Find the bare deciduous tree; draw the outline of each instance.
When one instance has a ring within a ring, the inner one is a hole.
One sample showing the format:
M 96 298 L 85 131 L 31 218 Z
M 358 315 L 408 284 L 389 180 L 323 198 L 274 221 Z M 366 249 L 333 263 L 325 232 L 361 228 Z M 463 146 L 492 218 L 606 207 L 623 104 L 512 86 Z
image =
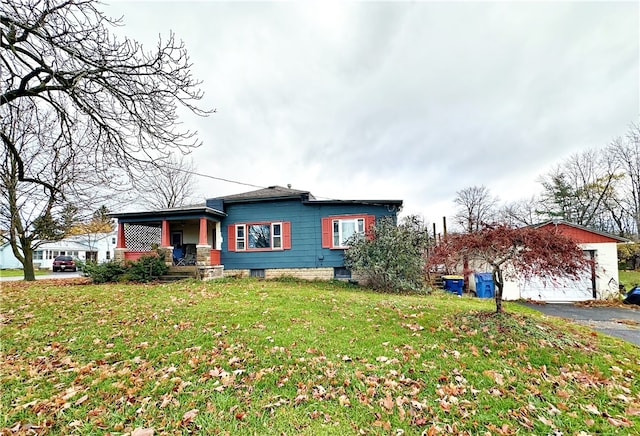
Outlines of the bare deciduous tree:
M 629 131 L 625 137 L 616 138 L 610 145 L 607 150 L 613 157 L 624 175 L 622 181 L 620 200 L 620 207 L 624 210 L 625 214 L 629 219 L 627 223 L 627 230 L 630 234 L 635 233 L 637 236 L 640 231 L 640 124 L 635 124 L 630 127 Z
M 89 180 L 91 169 L 86 161 L 76 159 L 67 142 L 57 133 L 55 120 L 23 103 L 27 108 L 23 110 L 16 106 L 12 108 L 16 116 L 1 119 L 0 124 L 3 134 L 10 140 L 21 159 L 17 159 L 15 153 L 3 147 L 0 153 L 0 192 L 2 203 L 0 210 L 0 225 L 7 231 L 6 239 L 11 245 L 13 254 L 23 265 L 26 280 L 35 280 L 32 259 L 32 251 L 42 242 L 59 239 L 63 237 L 77 209 L 72 202 L 78 201 L 77 190 L 84 191 L 84 180 Z M 31 181 L 32 173 L 56 189 L 49 189 Z M 25 176 L 22 181 L 20 175 L 23 166 Z
M 595 227 L 605 231 L 612 231 L 610 213 L 615 210 L 616 194 L 616 184 L 620 177 L 613 162 L 607 154 L 600 150 L 592 149 L 571 156 L 540 179 L 544 189 L 540 203 L 540 214 L 548 218 L 559 218 L 579 225 Z
M 33 222 L 55 222 L 54 213 L 65 202 L 69 192 L 83 193 L 82 185 L 89 180 L 105 189 L 126 178 L 134 178 L 149 162 L 160 162 L 176 150 L 186 151 L 199 145 L 195 132 L 177 128 L 178 108 L 183 107 L 198 115 L 207 115 L 197 105 L 202 96 L 198 81 L 192 77 L 191 66 L 185 47 L 171 33 L 166 40 L 160 40 L 154 50 L 147 51 L 135 41 L 117 37 L 111 32 L 121 21 L 109 18 L 99 11 L 96 0 L 2 0 L 0 12 L 0 137 L 5 168 L 3 184 L 23 192 L 37 191 L 46 206 L 34 209 L 30 216 L 35 218 L 41 210 L 40 221 L 34 219 L 19 225 L 15 208 L 18 202 L 10 202 L 7 208 L 10 216 L 8 233 L 15 253 L 29 254 L 34 239 L 20 239 L 21 234 L 33 229 Z M 90 178 L 79 176 L 76 165 L 86 162 L 94 169 Z M 53 171 L 41 171 L 42 161 L 56 161 Z M 24 262 L 26 279 L 33 279 L 32 265 Z M 42 153 L 33 153 L 33 144 L 38 144 Z
M 187 205 L 194 202 L 195 184 L 195 168 L 192 160 L 181 154 L 179 157 L 169 156 L 161 167 L 150 167 L 143 177 L 138 180 L 136 184 L 137 189 L 143 195 L 139 203 L 153 209 L 159 209 L 172 208 Z
M 457 223 L 461 225 L 466 232 L 473 232 L 477 231 L 485 224 L 494 220 L 498 199 L 491 194 L 488 188 L 484 186 L 475 186 L 465 188 L 457 192 L 454 201 L 458 206 L 457 212 L 455 216 Z
M 499 221 L 515 227 L 518 226 L 527 226 L 537 224 L 540 218 L 536 208 L 538 200 L 534 195 L 531 198 L 514 201 L 504 204 L 501 208 L 499 213 L 500 217 Z

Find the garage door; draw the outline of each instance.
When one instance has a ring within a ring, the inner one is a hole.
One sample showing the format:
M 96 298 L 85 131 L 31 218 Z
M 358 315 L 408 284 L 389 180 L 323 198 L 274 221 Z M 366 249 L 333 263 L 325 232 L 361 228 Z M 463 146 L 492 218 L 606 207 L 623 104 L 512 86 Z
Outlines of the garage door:
M 522 299 L 528 299 L 537 301 L 554 302 L 568 302 L 583 301 L 593 299 L 593 283 L 589 274 L 579 280 L 559 279 L 552 281 L 541 278 L 535 278 L 527 281 L 523 281 L 519 284 L 520 288 L 520 294 Z

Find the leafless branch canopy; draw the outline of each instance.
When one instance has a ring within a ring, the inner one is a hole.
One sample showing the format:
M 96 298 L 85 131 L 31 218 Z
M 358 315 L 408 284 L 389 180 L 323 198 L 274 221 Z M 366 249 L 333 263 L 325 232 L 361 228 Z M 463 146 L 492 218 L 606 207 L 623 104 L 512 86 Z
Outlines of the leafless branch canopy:
M 184 152 L 199 145 L 194 131 L 180 129 L 177 110 L 182 107 L 202 116 L 209 112 L 196 106 L 202 97 L 200 82 L 192 77 L 191 66 L 184 44 L 170 34 L 166 40 L 160 40 L 153 51 L 145 51 L 141 45 L 129 39 L 116 37 L 111 31 L 120 25 L 120 20 L 110 19 L 97 9 L 98 2 L 91 0 L 67 1 L 53 0 L 3 0 L 0 15 L 0 117 L 12 116 L 7 107 L 26 97 L 42 108 L 46 106 L 56 114 L 59 133 L 71 143 L 77 142 L 77 132 L 84 134 L 82 154 L 94 158 L 97 169 L 116 166 L 128 169 L 137 163 L 165 156 L 177 148 Z M 8 143 L 9 137 L 3 131 L 2 142 L 15 154 L 15 149 Z M 48 181 L 35 179 L 46 187 Z
M 140 193 L 141 197 L 138 203 L 153 209 L 161 209 L 178 207 L 191 204 L 197 201 L 194 197 L 195 189 L 195 168 L 192 160 L 184 155 L 175 156 L 171 155 L 163 164 L 161 168 L 150 166 L 146 172 L 147 177 L 141 178 L 136 182 L 136 191 Z
M 178 123 L 178 112 L 184 109 L 202 117 L 211 112 L 198 107 L 202 94 L 199 82 L 191 76 L 191 65 L 184 45 L 171 34 L 148 51 L 131 39 L 117 37 L 113 32 L 121 23 L 106 16 L 98 10 L 99 2 L 95 0 L 0 0 L 0 178 L 3 201 L 0 205 L 0 224 L 7 232 L 15 255 L 24 265 L 25 279 L 34 280 L 31 252 L 38 240 L 59 237 L 62 219 L 69 208 L 95 207 L 97 195 L 116 188 L 123 183 L 126 191 L 137 178 L 146 176 L 144 170 L 149 166 L 159 167 L 174 153 L 186 153 L 200 144 L 194 132 Z
M 498 199 L 492 195 L 489 189 L 484 186 L 471 186 L 463 189 L 457 192 L 454 201 L 457 206 L 456 220 L 463 228 L 466 232 L 478 232 L 483 225 L 489 223 L 493 220 Z

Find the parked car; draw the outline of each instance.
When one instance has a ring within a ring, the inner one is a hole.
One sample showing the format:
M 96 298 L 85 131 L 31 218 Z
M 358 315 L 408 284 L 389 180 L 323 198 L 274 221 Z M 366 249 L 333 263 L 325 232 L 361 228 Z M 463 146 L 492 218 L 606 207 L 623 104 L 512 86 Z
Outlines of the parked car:
M 622 301 L 626 304 L 631 304 L 640 305 L 640 286 L 636 286 L 627 293 L 624 300 Z
M 53 272 L 62 271 L 76 271 L 77 269 L 76 264 L 72 256 L 63 255 L 55 257 L 52 268 Z

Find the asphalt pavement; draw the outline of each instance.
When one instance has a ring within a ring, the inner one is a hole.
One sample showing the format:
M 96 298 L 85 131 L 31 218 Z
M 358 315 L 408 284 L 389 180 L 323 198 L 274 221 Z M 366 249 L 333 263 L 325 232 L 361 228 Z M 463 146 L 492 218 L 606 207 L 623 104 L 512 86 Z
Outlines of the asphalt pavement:
M 571 320 L 577 323 L 585 325 L 595 330 L 624 340 L 634 344 L 640 347 L 640 306 L 618 307 L 584 307 L 571 304 L 544 304 L 520 303 L 528 307 L 539 311 L 545 314 Z
M 52 272 L 48 274 L 40 275 L 35 276 L 36 280 L 51 279 L 65 279 L 78 277 L 82 277 L 82 273 L 78 271 L 74 272 L 58 272 L 54 273 Z M 15 277 L 0 277 L 0 281 L 16 281 L 23 280 L 23 276 L 19 276 Z

